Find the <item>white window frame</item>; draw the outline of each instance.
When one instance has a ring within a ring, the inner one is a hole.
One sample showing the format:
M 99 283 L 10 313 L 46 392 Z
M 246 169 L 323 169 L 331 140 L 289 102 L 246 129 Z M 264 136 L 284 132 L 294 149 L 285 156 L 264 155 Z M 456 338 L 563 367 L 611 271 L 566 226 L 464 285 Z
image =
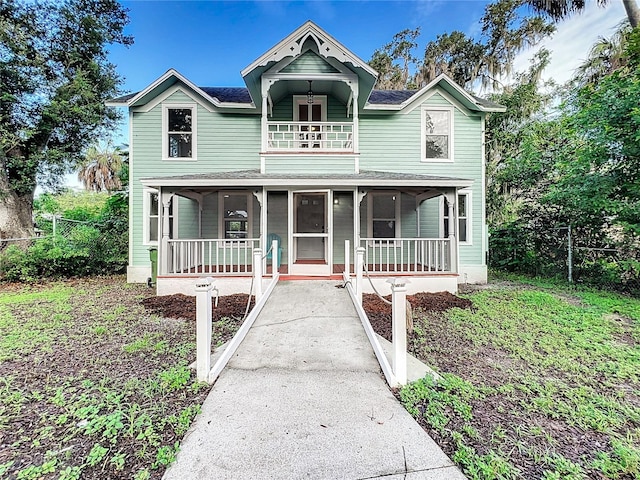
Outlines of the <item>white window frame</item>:
M 148 246 L 158 246 L 159 240 L 150 241 L 150 224 L 152 217 L 150 214 L 151 206 L 151 196 L 154 194 L 158 195 L 157 223 L 158 223 L 157 229 L 158 235 L 160 235 L 163 207 L 159 191 L 152 188 L 143 188 L 143 245 Z M 178 210 L 177 205 L 177 196 L 173 196 L 172 201 L 172 214 L 169 221 L 173 223 L 173 238 L 178 238 L 177 227 L 178 226 L 177 217 Z
M 395 227 L 394 238 L 401 238 L 401 227 L 400 223 L 401 213 L 401 195 L 399 191 L 381 191 L 379 192 L 369 192 L 367 195 L 367 234 L 368 238 L 373 238 L 373 224 L 374 220 L 393 220 L 395 223 Z M 390 196 L 395 197 L 395 218 L 374 218 L 373 213 L 373 196 Z M 384 238 L 380 238 L 380 240 L 384 240 Z
M 177 161 L 181 162 L 186 161 L 197 161 L 197 103 L 162 103 L 162 158 L 166 161 Z M 191 139 L 192 157 L 169 157 L 169 138 L 168 123 L 169 115 L 168 113 L 170 109 L 187 109 L 187 108 L 192 110 L 192 124 Z
M 293 116 L 294 122 L 314 123 L 312 120 L 304 119 L 301 120 L 299 117 L 299 105 L 304 104 L 308 104 L 307 97 L 306 95 L 294 95 L 293 98 L 294 99 L 293 104 Z M 314 104 L 321 104 L 321 118 L 320 122 L 327 122 L 327 95 L 314 95 Z
M 225 195 L 245 195 L 247 198 L 247 239 L 251 239 L 253 234 L 253 195 L 251 192 L 243 191 L 220 191 L 218 195 L 218 239 L 231 241 L 234 240 L 243 240 L 241 239 L 227 239 L 226 235 L 225 220 L 226 222 L 224 203 Z
M 454 115 L 455 111 L 453 107 L 423 105 L 421 109 L 421 161 L 431 163 L 452 163 L 455 157 L 454 152 Z M 426 158 L 426 114 L 430 111 L 445 111 L 449 112 L 448 152 L 448 158 Z
M 458 223 L 456 230 L 458 241 L 460 245 L 473 245 L 472 224 L 472 190 L 464 189 L 457 192 L 456 204 L 455 206 Z M 459 197 L 464 195 L 466 206 L 466 216 L 464 219 L 466 222 L 466 240 L 462 241 L 459 237 L 459 224 L 460 220 L 459 211 Z M 444 196 L 440 198 L 439 209 L 440 214 L 439 217 L 439 237 L 444 238 L 445 231 L 444 224 L 445 220 L 448 220 L 448 215 L 444 215 L 445 200 Z

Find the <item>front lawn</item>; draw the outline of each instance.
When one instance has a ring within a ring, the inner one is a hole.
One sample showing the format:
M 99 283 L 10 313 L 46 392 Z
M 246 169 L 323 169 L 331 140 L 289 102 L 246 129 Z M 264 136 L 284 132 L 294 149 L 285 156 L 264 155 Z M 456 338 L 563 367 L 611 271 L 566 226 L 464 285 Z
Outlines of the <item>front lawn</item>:
M 209 385 L 197 383 L 187 366 L 195 357 L 195 323 L 191 320 L 174 320 L 147 313 L 140 302 L 154 293 L 142 285 L 127 285 L 123 277 L 105 278 L 72 280 L 32 285 L 0 285 L 0 478 L 35 479 L 134 479 L 161 478 L 166 466 L 173 461 L 181 439 L 191 424 L 209 390 Z
M 640 300 L 603 292 L 575 290 L 549 285 L 534 286 L 518 281 L 502 282 L 460 295 L 473 301 L 473 309 L 454 308 L 444 312 L 414 310 L 415 333 L 409 341 L 412 352 L 443 374 L 444 379 L 436 386 L 428 378 L 401 389 L 400 396 L 406 407 L 471 479 L 640 479 Z

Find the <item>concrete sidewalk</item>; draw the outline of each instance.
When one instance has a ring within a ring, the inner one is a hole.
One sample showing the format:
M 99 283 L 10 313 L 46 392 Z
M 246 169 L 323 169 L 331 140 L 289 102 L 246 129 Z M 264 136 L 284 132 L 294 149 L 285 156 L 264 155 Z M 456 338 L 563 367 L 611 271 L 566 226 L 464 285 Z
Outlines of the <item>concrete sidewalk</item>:
M 404 409 L 390 392 L 347 292 L 334 281 L 297 281 L 279 283 L 246 338 L 217 381 L 203 405 L 202 412 L 183 441 L 177 460 L 164 475 L 165 480 L 216 479 L 356 479 L 461 480 L 465 478 L 449 459 Z

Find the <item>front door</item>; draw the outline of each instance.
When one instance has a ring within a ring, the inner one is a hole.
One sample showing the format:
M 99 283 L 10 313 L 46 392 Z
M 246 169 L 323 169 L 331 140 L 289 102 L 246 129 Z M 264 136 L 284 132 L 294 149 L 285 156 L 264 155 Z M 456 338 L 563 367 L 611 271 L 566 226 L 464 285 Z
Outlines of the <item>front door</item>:
M 328 274 L 328 245 L 329 241 L 328 192 L 296 192 L 293 194 L 294 212 L 293 233 L 295 270 L 299 273 L 310 274 Z

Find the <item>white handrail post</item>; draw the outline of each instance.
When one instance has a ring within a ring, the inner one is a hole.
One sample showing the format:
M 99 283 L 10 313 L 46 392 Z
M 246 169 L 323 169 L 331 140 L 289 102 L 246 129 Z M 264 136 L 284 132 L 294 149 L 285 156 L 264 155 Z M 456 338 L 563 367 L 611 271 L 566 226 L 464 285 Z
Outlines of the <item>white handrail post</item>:
M 211 292 L 212 288 L 212 279 L 209 277 L 197 280 L 195 285 L 196 295 L 196 343 L 197 345 L 196 368 L 197 377 L 198 381 L 207 381 L 211 366 L 211 348 L 212 326 L 212 296 Z
M 363 277 L 364 263 L 365 247 L 358 247 L 356 250 L 356 296 L 361 306 L 362 305 L 363 295 Z
M 407 359 L 406 308 L 406 284 L 408 280 L 393 278 L 386 281 L 391 284 L 392 298 L 392 342 L 393 346 L 392 365 L 395 378 L 400 385 L 406 385 L 407 381 Z
M 345 262 L 344 277 L 345 281 L 348 281 L 350 277 L 350 242 L 347 238 L 347 240 L 345 240 Z
M 272 254 L 272 274 L 274 277 L 277 272 L 279 267 L 278 260 L 278 241 L 274 239 L 275 240 L 272 240 L 271 250 Z
M 262 250 L 259 248 L 255 248 L 253 251 L 253 264 L 254 280 L 255 294 L 255 298 L 256 304 L 262 296 Z

